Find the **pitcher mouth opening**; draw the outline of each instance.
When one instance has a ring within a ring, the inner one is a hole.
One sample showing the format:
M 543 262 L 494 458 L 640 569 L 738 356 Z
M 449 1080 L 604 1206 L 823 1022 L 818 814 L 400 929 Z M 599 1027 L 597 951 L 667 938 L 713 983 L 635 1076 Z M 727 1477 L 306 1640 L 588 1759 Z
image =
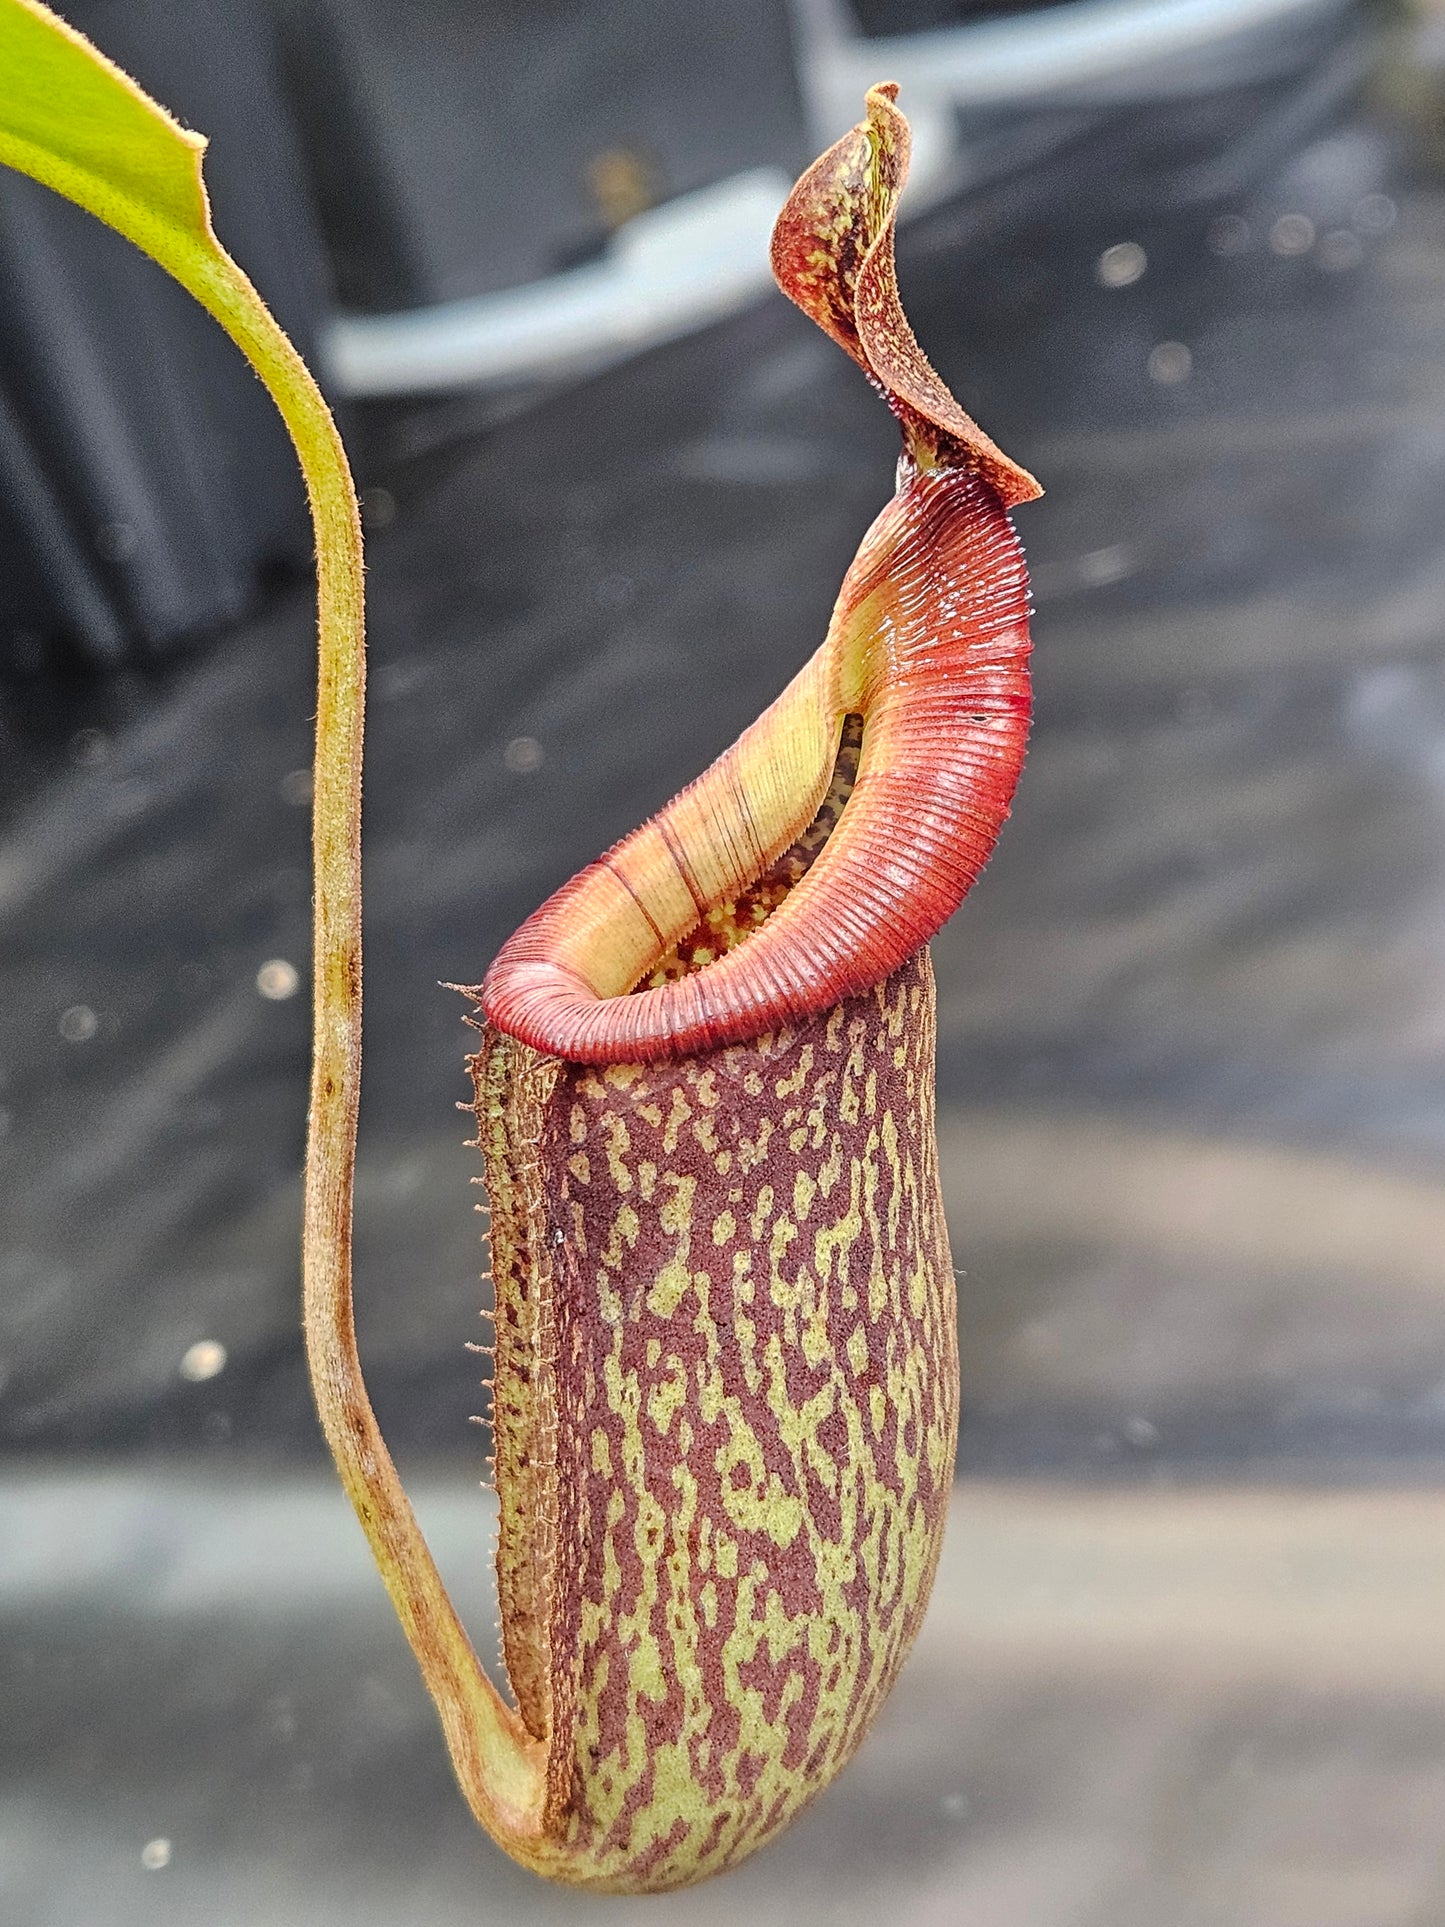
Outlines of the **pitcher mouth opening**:
M 893 260 L 896 210 L 908 163 L 909 133 L 888 82 L 869 90 L 866 118 L 802 176 L 778 219 L 771 256 L 781 289 L 859 364 L 900 420 L 904 446 L 896 493 L 874 519 L 841 588 L 822 644 L 769 707 L 713 764 L 647 821 L 562 886 L 504 943 L 475 994 L 493 1026 L 544 1053 L 577 1063 L 645 1062 L 698 1054 L 810 1019 L 890 977 L 955 911 L 989 859 L 1022 763 L 1029 711 L 1027 570 L 1007 511 L 1040 490 L 969 418 L 923 355 L 903 312 Z
M 829 786 L 811 822 L 789 847 L 738 893 L 706 909 L 692 930 L 676 941 L 660 959 L 642 974 L 628 995 L 658 988 L 703 971 L 757 933 L 811 868 L 838 827 L 857 780 L 864 740 L 865 719 L 861 711 L 844 714 Z

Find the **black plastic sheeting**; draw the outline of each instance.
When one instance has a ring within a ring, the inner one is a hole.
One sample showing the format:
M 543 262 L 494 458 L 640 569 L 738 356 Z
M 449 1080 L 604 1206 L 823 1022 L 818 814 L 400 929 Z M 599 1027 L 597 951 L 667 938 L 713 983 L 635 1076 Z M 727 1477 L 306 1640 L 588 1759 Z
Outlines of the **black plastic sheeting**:
M 939 940 L 941 1145 L 963 1308 L 966 1496 L 1001 1482 L 1035 1521 L 1043 1479 L 1075 1491 L 1029 1570 L 977 1524 L 988 1583 L 1020 1588 L 996 1624 L 966 1586 L 971 1539 L 945 1573 L 941 1627 L 853 1775 L 751 1872 L 647 1918 L 922 1921 L 1372 1927 L 1445 1914 L 1434 1834 L 1445 1762 L 1427 1611 L 1401 1631 L 1402 1543 L 1428 1556 L 1445 1441 L 1445 581 L 1445 190 L 1438 171 L 1439 78 L 1418 47 L 1348 39 L 1300 82 L 1118 116 L 981 201 L 942 210 L 907 233 L 901 273 L 917 332 L 977 416 L 1050 490 L 1018 515 L 1037 586 L 1038 722 L 1015 813 L 983 884 Z M 306 1041 L 305 984 L 310 609 L 299 595 L 166 677 L 11 703 L 0 876 L 5 1157 L 0 1423 L 15 1471 L 0 1582 L 13 1686 L 0 1744 L 0 1893 L 16 1923 L 552 1920 L 601 1914 L 502 1869 L 450 1792 L 439 1739 L 318 1449 L 299 1352 L 296 1254 Z M 479 1246 L 462 1118 L 463 1007 L 438 982 L 473 979 L 523 913 L 717 753 L 815 646 L 852 547 L 890 487 L 892 425 L 847 361 L 779 300 L 393 473 L 370 497 L 373 702 L 367 786 L 368 1006 L 357 1247 L 360 1338 L 382 1427 L 427 1488 L 467 1586 L 478 1583 L 488 1513 L 468 1554 L 464 1507 L 485 1446 L 474 1432 Z M 1190 1582 L 1140 1618 L 1079 1573 L 1130 1504 L 1163 1503 L 1168 1545 L 1194 1529 L 1204 1484 L 1246 1496 L 1206 1516 L 1198 1573 L 1259 1579 L 1196 1624 Z M 1340 1513 L 1314 1566 L 1266 1563 L 1327 1488 L 1369 1490 L 1384 1513 Z M 1315 1672 L 1302 1660 L 1322 1615 L 1345 1628 Z M 1067 1601 L 1028 1649 L 999 1628 Z M 1347 1623 L 1328 1618 L 1343 1574 L 1362 1587 Z
M 497 0 L 482 8 L 457 0 L 272 0 L 293 108 L 322 222 L 338 301 L 347 309 L 390 311 L 461 298 L 537 280 L 599 253 L 621 213 L 605 190 L 607 164 L 621 171 L 622 200 L 663 200 L 707 186 L 744 169 L 772 166 L 795 175 L 810 158 L 795 76 L 788 8 L 778 0 L 730 0 L 726 8 L 679 7 L 670 0 L 614 0 L 608 5 Z
M 256 608 L 268 586 L 302 577 L 311 555 L 304 497 L 284 429 L 252 373 L 193 299 L 120 237 L 60 197 L 7 169 L 0 171 L 0 591 L 0 673 L 33 675 L 69 658 L 114 665 L 226 627 Z M 298 346 L 314 362 L 324 278 L 320 239 L 301 172 L 297 135 L 281 102 L 263 6 L 252 0 L 204 11 L 166 0 L 73 0 L 66 16 L 185 122 L 211 136 L 205 176 L 218 227 Z

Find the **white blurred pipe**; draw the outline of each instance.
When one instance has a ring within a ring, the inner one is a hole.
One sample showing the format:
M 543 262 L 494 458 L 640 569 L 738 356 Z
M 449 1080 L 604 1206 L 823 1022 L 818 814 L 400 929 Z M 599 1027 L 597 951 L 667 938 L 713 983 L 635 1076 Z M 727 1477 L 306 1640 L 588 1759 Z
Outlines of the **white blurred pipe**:
M 820 142 L 835 139 L 857 118 L 857 101 L 866 86 L 884 77 L 901 83 L 911 118 L 919 102 L 961 108 L 1019 103 L 1085 90 L 1090 101 L 1129 99 L 1162 68 L 1220 48 L 1221 44 L 1312 14 L 1337 10 L 1341 0 L 1079 0 L 1020 15 L 904 35 L 864 38 L 845 0 L 791 0 L 803 80 L 811 102 L 825 117 L 813 131 Z M 1187 65 L 1176 77 L 1187 88 Z M 1207 84 L 1218 84 L 1211 66 Z
M 376 398 L 576 377 L 700 328 L 748 306 L 769 288 L 769 231 L 791 183 L 776 169 L 747 171 L 639 215 L 619 231 L 600 260 L 522 287 L 387 316 L 336 315 L 323 335 L 322 352 L 334 391 L 348 398 Z M 854 124 L 866 86 L 882 78 L 899 81 L 913 130 L 913 163 L 905 211 L 915 213 L 963 186 L 978 170 L 957 129 L 961 110 L 1051 99 L 1119 101 L 1147 92 L 1187 92 L 1220 84 L 1219 55 L 1235 43 L 1258 68 L 1260 31 L 1338 9 L 1348 0 L 1082 0 L 1003 20 L 875 39 L 862 38 L 846 0 L 791 0 L 800 78 L 819 148 Z
M 702 327 L 751 304 L 771 285 L 768 250 L 771 229 L 791 184 L 778 169 L 751 170 L 651 209 L 625 224 L 599 260 L 521 287 L 395 315 L 334 317 L 324 339 L 324 356 L 335 390 L 349 397 L 374 397 L 577 375 Z
M 1235 45 L 1253 73 L 1273 64 L 1261 55 L 1260 40 L 1273 28 L 1340 9 L 1348 0 L 1078 0 L 1023 15 L 902 35 L 864 38 L 847 0 L 790 0 L 801 84 L 808 104 L 814 145 L 822 148 L 852 126 L 865 88 L 882 78 L 898 81 L 914 133 L 908 208 L 915 213 L 965 185 L 976 170 L 958 132 L 968 110 L 1045 102 L 1099 105 L 1153 95 L 1187 94 L 1222 85 L 1220 57 Z

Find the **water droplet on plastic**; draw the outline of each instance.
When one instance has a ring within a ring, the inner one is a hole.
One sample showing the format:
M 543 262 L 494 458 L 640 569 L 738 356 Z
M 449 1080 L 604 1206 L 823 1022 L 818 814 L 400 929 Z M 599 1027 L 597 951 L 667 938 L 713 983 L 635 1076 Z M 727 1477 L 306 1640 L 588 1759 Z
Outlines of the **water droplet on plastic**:
M 1309 252 L 1315 242 L 1315 224 L 1306 216 L 1299 213 L 1285 213 L 1276 220 L 1270 230 L 1269 243 L 1272 252 L 1281 257 L 1299 256 Z
M 1192 353 L 1185 343 L 1171 341 L 1158 344 L 1151 350 L 1148 361 L 1148 372 L 1151 380 L 1160 385 L 1177 385 L 1187 380 L 1192 372 Z
M 359 500 L 364 528 L 375 530 L 387 527 L 395 520 L 397 511 L 396 498 L 389 489 L 375 485 L 362 491 Z
M 182 1377 L 193 1383 L 201 1383 L 216 1377 L 226 1368 L 228 1352 L 222 1343 L 213 1339 L 204 1339 L 192 1344 L 183 1355 L 179 1363 L 179 1370 Z
M 515 773 L 531 773 L 539 769 L 544 760 L 544 752 L 539 742 L 531 736 L 518 736 L 507 743 L 503 753 L 503 760 L 507 769 Z
M 1096 277 L 1104 287 L 1120 288 L 1132 285 L 1140 280 L 1146 272 L 1148 261 L 1145 249 L 1136 242 L 1126 241 L 1111 245 L 1100 254 L 1096 263 Z
M 256 978 L 256 988 L 263 997 L 272 1001 L 283 1001 L 295 995 L 300 985 L 300 978 L 295 966 L 286 959 L 270 959 L 259 968 Z

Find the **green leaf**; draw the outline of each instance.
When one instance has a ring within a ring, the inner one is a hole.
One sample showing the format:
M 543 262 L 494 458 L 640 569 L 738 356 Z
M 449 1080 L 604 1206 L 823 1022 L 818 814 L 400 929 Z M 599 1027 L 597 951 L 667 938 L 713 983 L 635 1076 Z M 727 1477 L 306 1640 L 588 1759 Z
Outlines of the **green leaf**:
M 214 242 L 200 168 L 206 140 L 188 131 L 54 14 L 20 0 L 4 0 L 0 8 L 0 68 L 5 80 L 0 116 L 0 159 L 80 203 L 162 260 Z

